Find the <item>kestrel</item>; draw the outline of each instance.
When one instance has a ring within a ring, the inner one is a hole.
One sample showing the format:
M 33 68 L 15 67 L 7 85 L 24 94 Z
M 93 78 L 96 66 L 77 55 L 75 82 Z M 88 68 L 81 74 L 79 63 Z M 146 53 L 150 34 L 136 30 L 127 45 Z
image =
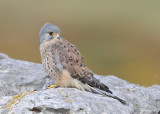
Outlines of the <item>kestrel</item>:
M 43 66 L 48 73 L 50 77 L 54 80 L 55 84 L 60 87 L 73 87 L 82 90 L 90 91 L 91 92 L 102 95 L 111 97 L 120 101 L 121 103 L 126 104 L 126 102 L 118 97 L 114 96 L 107 86 L 94 77 L 93 73 L 87 68 L 80 53 L 76 47 L 60 36 L 60 29 L 56 26 L 49 23 L 46 23 L 41 29 L 39 34 L 40 40 L 40 52 Z

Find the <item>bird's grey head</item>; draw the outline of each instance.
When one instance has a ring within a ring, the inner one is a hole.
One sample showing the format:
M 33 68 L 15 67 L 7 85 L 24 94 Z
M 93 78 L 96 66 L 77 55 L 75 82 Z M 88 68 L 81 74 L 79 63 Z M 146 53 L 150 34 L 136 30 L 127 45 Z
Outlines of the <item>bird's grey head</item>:
M 56 26 L 49 23 L 48 23 L 44 24 L 44 25 L 41 29 L 39 35 L 40 40 L 40 44 L 44 43 L 43 42 L 52 40 L 54 37 L 54 36 L 58 34 L 59 36 L 60 32 L 60 29 Z M 60 38 L 58 35 L 57 38 Z

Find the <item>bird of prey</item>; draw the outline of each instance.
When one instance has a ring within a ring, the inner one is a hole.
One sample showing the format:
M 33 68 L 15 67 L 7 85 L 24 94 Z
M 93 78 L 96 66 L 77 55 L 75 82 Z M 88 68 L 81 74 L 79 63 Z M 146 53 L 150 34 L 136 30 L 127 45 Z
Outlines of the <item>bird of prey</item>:
M 111 97 L 120 101 L 121 103 L 125 104 L 127 103 L 123 100 L 112 94 L 112 93 L 107 86 L 94 77 L 93 73 L 89 70 L 85 64 L 81 55 L 77 48 L 66 40 L 64 38 L 60 37 L 60 29 L 56 26 L 49 23 L 46 23 L 41 29 L 39 34 L 40 40 L 40 52 L 43 66 L 48 73 L 50 77 L 54 80 L 55 84 L 60 87 L 73 87 L 82 90 L 90 91 L 91 92 L 102 95 Z

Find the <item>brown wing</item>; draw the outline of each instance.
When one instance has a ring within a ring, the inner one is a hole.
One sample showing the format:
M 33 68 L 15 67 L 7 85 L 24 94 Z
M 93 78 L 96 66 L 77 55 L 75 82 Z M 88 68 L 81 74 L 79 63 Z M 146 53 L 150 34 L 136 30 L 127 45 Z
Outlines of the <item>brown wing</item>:
M 97 79 L 93 77 L 93 73 L 88 69 L 84 63 L 83 59 L 80 53 L 76 47 L 72 44 L 71 44 L 66 40 L 62 39 L 61 41 L 56 42 L 56 47 L 58 51 L 56 52 L 59 54 L 61 63 L 62 63 L 63 69 L 65 69 L 69 72 L 72 77 L 77 79 L 84 83 L 85 83 L 93 87 L 95 87 L 108 92 L 111 93 L 112 93 L 107 86 L 101 83 Z

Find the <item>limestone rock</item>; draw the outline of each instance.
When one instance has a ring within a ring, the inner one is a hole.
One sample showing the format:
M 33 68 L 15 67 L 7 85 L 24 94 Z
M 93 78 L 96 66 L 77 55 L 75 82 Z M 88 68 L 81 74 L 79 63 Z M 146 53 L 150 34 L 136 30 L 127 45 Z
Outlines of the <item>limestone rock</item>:
M 41 64 L 34 63 L 18 60 L 12 59 L 8 57 L 4 59 L 0 59 L 0 111 L 1 114 L 15 113 L 13 114 L 55 114 L 59 113 L 68 114 L 123 114 L 157 114 L 160 110 L 160 85 L 154 85 L 150 87 L 142 87 L 135 84 L 130 83 L 124 80 L 118 78 L 114 76 L 103 76 L 95 75 L 95 77 L 108 86 L 113 93 L 115 95 L 121 98 L 126 101 L 127 101 L 128 105 L 124 105 L 117 100 L 88 92 L 79 90 L 74 88 L 54 88 L 46 90 L 42 90 L 42 87 L 51 80 L 50 78 L 44 70 Z M 3 108 L 10 105 L 10 110 L 5 110 L 9 108 Z M 25 94 L 32 91 L 36 91 L 29 94 Z M 20 97 L 22 99 L 17 99 Z M 10 102 L 15 101 L 17 102 Z
M 5 54 L 0 52 L 0 59 L 8 59 L 9 58 L 8 55 Z

